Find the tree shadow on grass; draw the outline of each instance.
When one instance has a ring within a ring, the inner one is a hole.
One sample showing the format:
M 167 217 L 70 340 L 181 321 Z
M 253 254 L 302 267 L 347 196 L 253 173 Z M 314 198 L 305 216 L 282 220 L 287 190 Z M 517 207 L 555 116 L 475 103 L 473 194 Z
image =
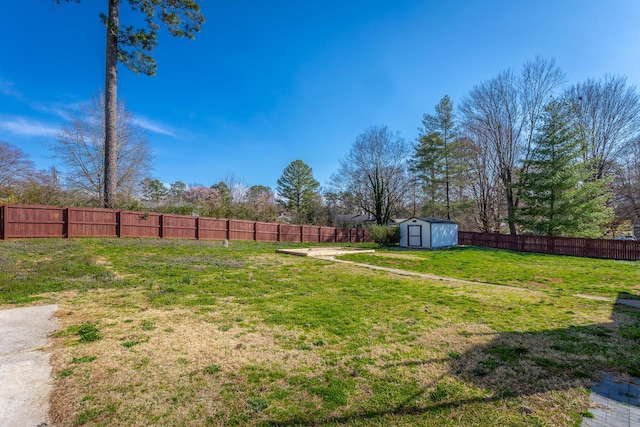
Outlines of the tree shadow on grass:
M 619 375 L 640 377 L 640 296 L 620 293 L 611 310 L 611 322 L 528 333 L 511 332 L 495 334 L 484 331 L 457 331 L 469 344 L 462 353 L 449 352 L 448 357 L 423 360 L 406 360 L 381 366 L 382 370 L 409 369 L 440 365 L 445 367 L 443 374 L 426 384 L 420 385 L 403 399 L 385 405 L 356 405 L 343 411 L 340 415 L 317 417 L 311 414 L 280 421 L 268 421 L 266 425 L 281 426 L 307 426 L 353 424 L 383 424 L 394 417 L 421 417 L 420 423 L 428 422 L 426 417 L 472 405 L 475 411 L 482 411 L 482 405 L 509 406 L 518 405 L 514 412 L 521 414 L 515 425 L 537 425 L 546 421 L 537 418 L 536 413 L 550 413 L 559 407 L 567 408 L 566 393 L 576 389 L 588 390 L 604 371 Z M 561 420 L 551 420 L 555 424 L 571 424 L 570 417 L 560 414 Z M 582 417 L 579 406 L 574 405 L 573 419 Z

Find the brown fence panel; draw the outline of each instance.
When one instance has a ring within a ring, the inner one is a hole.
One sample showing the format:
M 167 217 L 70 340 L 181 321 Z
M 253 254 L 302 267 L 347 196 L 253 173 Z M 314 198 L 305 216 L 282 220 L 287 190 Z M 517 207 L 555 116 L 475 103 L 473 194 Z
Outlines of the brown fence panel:
M 354 242 L 366 242 L 370 241 L 370 238 L 369 229 L 361 228 L 354 228 L 356 229 L 351 229 L 351 241 Z
M 132 212 L 120 212 L 120 218 L 121 222 L 120 227 L 120 237 L 133 237 L 156 238 L 162 237 L 162 231 L 161 214 L 154 213 Z
M 325 243 L 332 243 L 336 241 L 336 229 L 333 227 L 320 227 L 320 242 Z
M 66 210 L 62 208 L 34 205 L 4 205 L 3 214 L 3 239 L 18 238 L 28 238 L 65 237 L 66 233 Z
M 162 236 L 165 238 L 190 239 L 197 239 L 198 235 L 197 231 L 198 221 L 197 217 L 180 215 L 172 215 L 162 214 L 162 226 L 163 232 Z
M 304 225 L 306 226 L 301 226 L 302 234 L 302 241 L 310 243 L 320 243 L 320 228 L 322 227 L 316 226 L 310 226 Z
M 538 253 L 563 255 L 625 260 L 640 260 L 640 242 L 632 241 L 576 238 L 562 237 L 530 236 L 524 235 L 516 236 L 492 233 L 459 232 L 458 239 L 460 245 L 469 245 Z
M 255 240 L 255 222 L 251 221 L 237 220 L 229 220 L 229 240 Z
M 585 249 L 589 239 L 571 238 L 556 238 L 553 244 L 553 252 L 558 255 L 579 256 L 585 256 Z
M 285 242 L 301 242 L 301 229 L 299 225 L 281 224 L 280 227 L 280 241 Z
M 255 226 L 256 228 L 256 241 L 273 242 L 278 242 L 278 236 L 279 224 L 259 222 L 256 222 Z
M 336 242 L 341 243 L 350 243 L 351 241 L 351 229 L 345 228 L 337 228 L 336 231 Z
M 118 237 L 118 212 L 114 210 L 97 209 L 87 208 L 68 208 L 67 237 Z
M 228 219 L 209 218 L 201 217 L 199 219 L 199 238 L 203 240 L 223 240 L 228 238 Z
M 617 259 L 624 260 L 640 260 L 640 242 L 617 240 L 599 240 L 590 243 L 587 253 L 593 257 Z
M 519 248 L 515 250 L 527 252 L 547 253 L 548 245 L 548 240 L 546 237 L 538 236 L 518 236 L 520 241 Z

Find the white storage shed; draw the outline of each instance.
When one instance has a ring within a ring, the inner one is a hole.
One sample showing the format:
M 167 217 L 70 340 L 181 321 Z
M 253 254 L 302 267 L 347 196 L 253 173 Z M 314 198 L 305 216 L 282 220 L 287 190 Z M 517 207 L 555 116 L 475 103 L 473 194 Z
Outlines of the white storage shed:
M 399 223 L 401 235 L 400 242 L 400 247 L 415 248 L 427 248 L 431 249 L 455 246 L 458 244 L 458 224 L 453 221 L 445 219 L 412 217 L 402 221 Z

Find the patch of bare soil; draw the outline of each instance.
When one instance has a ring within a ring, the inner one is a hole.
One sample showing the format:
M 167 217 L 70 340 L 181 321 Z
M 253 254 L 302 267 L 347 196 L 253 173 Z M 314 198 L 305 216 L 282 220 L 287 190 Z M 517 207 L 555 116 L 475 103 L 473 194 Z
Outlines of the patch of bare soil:
M 550 286 L 547 284 L 531 281 L 530 281 L 526 283 L 533 288 L 542 289 L 550 289 Z

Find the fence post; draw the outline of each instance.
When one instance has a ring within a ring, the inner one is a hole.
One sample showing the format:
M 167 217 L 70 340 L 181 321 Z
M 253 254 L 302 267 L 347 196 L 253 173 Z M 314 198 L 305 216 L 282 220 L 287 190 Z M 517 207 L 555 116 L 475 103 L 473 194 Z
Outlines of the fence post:
M 257 242 L 258 241 L 257 236 L 257 221 L 254 221 L 253 226 L 253 240 Z
M 300 228 L 300 241 L 301 243 L 304 242 L 304 236 L 303 231 L 304 225 L 301 225 Z
M 116 237 L 119 238 L 121 237 L 121 211 L 117 211 L 116 214 Z
M 1 221 L 0 238 L 3 240 L 7 239 L 6 238 L 6 228 L 7 224 L 6 213 L 6 205 L 2 205 L 1 207 L 0 205 L 0 216 L 2 223 Z
M 583 256 L 588 257 L 590 252 L 590 250 L 589 246 L 590 240 L 586 239 L 588 240 L 585 240 Z
M 277 224 L 277 242 L 281 242 L 281 224 Z
M 164 228 L 164 216 L 162 213 L 159 217 L 159 236 L 161 239 L 164 238 L 165 231 Z
M 63 234 L 63 238 L 70 238 L 70 208 L 68 207 L 63 209 L 63 228 L 62 232 Z
M 229 219 L 227 219 L 226 224 L 226 240 L 230 240 L 231 222 L 231 220 Z
M 195 236 L 196 240 L 200 240 L 200 218 L 198 215 L 195 219 Z

